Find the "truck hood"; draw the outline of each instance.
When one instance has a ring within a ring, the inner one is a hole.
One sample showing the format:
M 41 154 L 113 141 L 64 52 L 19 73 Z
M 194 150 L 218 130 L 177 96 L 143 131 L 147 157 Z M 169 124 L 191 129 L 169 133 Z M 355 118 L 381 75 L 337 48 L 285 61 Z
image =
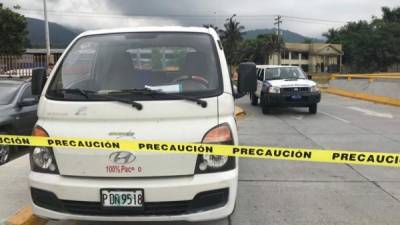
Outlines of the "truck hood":
M 39 118 L 38 125 L 42 126 L 51 137 L 66 137 L 108 139 L 147 140 L 190 142 L 201 142 L 204 135 L 210 129 L 218 124 L 218 97 L 205 99 L 209 105 L 204 109 L 195 103 L 183 100 L 142 101 L 143 107 L 140 111 L 126 104 L 115 102 L 77 102 L 55 101 L 43 98 L 40 102 L 38 112 Z M 145 153 L 133 152 L 134 161 L 124 164 L 116 163 L 111 154 L 117 151 L 94 150 L 96 151 L 59 148 L 53 148 L 60 175 L 94 177 L 154 177 L 190 175 L 194 174 L 197 159 L 197 155 L 162 153 Z
M 267 83 L 269 83 L 271 86 L 283 88 L 288 87 L 309 87 L 314 86 L 317 84 L 313 81 L 304 79 L 292 80 L 287 80 L 282 79 L 278 80 L 268 80 Z
M 0 115 L 4 114 L 3 113 L 3 111 L 9 110 L 13 108 L 12 107 L 11 105 L 0 105 L 0 113 L 1 111 Z

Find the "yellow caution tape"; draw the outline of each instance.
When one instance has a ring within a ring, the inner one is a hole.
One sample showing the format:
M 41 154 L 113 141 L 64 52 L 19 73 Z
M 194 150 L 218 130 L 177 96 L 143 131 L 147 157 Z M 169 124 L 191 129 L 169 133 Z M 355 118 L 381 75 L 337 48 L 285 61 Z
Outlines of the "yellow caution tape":
M 122 150 L 140 152 L 154 152 L 171 153 L 198 154 L 219 155 L 240 157 L 264 159 L 273 159 L 290 160 L 312 162 L 339 163 L 344 163 L 365 165 L 378 166 L 400 167 L 400 154 L 394 153 L 368 152 L 317 149 L 295 148 L 272 147 L 266 146 L 247 146 L 227 145 L 187 143 L 156 141 L 122 140 L 91 139 L 75 138 L 54 138 L 27 136 L 5 135 L 0 135 L 0 145 L 33 146 L 79 149 L 86 150 L 111 150 L 109 151 Z

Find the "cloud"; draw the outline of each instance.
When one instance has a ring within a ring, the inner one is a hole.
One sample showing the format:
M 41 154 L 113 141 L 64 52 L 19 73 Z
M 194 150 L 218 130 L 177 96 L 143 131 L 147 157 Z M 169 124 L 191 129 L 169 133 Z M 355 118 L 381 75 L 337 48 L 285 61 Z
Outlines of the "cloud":
M 283 18 L 282 28 L 310 36 L 320 37 L 323 32 L 332 27 L 338 27 L 345 24 L 331 21 L 341 21 L 368 20 L 374 15 L 381 16 L 380 7 L 385 6 L 394 7 L 399 5 L 398 0 L 337 0 L 333 1 L 317 0 L 300 1 L 296 0 L 270 0 L 266 1 L 254 0 L 200 0 L 83 0 L 47 0 L 50 20 L 65 25 L 87 29 L 133 26 L 186 25 L 200 25 L 212 23 L 222 27 L 226 18 L 235 13 L 238 19 L 247 29 L 264 28 L 273 28 L 274 16 L 279 15 L 289 16 Z M 42 0 L 2 0 L 6 5 L 19 4 L 26 11 L 20 10 L 24 14 L 38 18 L 42 18 Z M 309 20 L 290 18 L 290 16 L 311 18 Z
M 47 0 L 48 17 L 49 21 L 58 23 L 67 26 L 84 30 L 89 29 L 100 29 L 120 27 L 145 26 L 152 26 L 181 25 L 180 21 L 172 19 L 156 17 L 144 17 L 127 15 L 118 7 L 114 7 L 113 2 L 109 1 L 83 0 Z M 36 18 L 43 19 L 43 0 L 20 0 L 18 1 L 9 1 L 10 3 L 5 2 L 5 5 L 10 6 L 13 4 L 19 4 L 22 8 L 21 12 L 28 16 Z

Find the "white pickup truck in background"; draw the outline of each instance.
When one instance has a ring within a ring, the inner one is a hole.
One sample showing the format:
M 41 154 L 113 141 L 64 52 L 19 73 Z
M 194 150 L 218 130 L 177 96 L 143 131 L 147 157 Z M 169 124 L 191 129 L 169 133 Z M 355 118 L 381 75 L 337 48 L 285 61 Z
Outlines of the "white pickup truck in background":
M 250 97 L 252 105 L 257 105 L 259 101 L 262 108 L 262 111 L 265 115 L 269 113 L 272 107 L 308 107 L 310 114 L 317 114 L 317 105 L 321 99 L 321 94 L 319 89 L 314 81 L 308 80 L 306 74 L 302 71 L 300 67 L 294 66 L 259 65 L 257 65 L 257 89 L 254 93 L 250 93 Z

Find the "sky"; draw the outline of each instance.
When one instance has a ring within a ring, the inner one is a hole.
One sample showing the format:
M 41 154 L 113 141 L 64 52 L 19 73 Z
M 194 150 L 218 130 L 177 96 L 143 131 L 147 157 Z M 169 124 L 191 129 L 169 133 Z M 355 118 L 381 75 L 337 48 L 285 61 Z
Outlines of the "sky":
M 49 21 L 70 27 L 78 28 L 83 30 L 135 26 L 165 26 L 169 25 L 200 26 L 204 24 L 216 24 L 221 28 L 226 19 L 236 13 L 237 20 L 248 30 L 253 29 L 274 28 L 274 18 L 278 15 L 282 15 L 282 29 L 299 33 L 311 37 L 321 37 L 322 33 L 333 27 L 337 28 L 343 25 L 348 21 L 370 20 L 372 16 L 381 16 L 381 6 L 387 6 L 391 8 L 400 6 L 400 0 L 47 0 Z M 0 0 L 7 8 L 18 4 L 21 8 L 19 12 L 29 17 L 43 19 L 43 0 Z

